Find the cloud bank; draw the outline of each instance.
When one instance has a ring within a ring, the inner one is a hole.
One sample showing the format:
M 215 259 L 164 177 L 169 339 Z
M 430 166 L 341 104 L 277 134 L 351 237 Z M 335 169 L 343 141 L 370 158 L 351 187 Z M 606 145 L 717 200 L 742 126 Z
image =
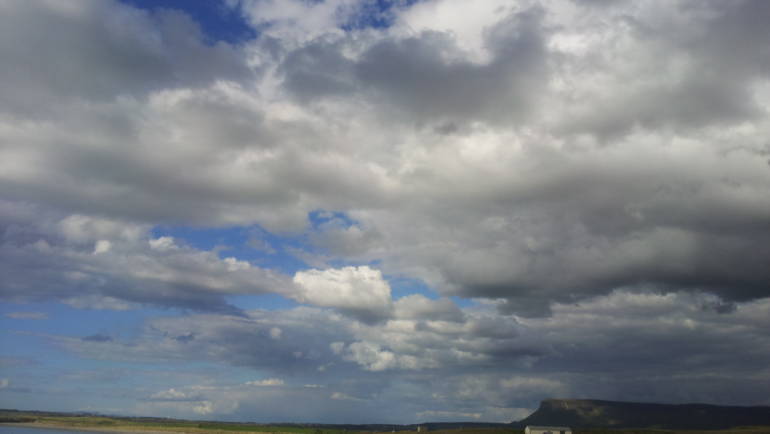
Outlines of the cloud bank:
M 152 414 L 151 404 L 180 417 L 253 419 L 256 407 L 285 420 L 354 422 L 393 421 L 380 412 L 386 402 L 399 422 L 432 419 L 512 420 L 523 416 L 542 398 L 557 396 L 658 401 L 769 404 L 758 385 L 768 385 L 767 327 L 770 273 L 770 53 L 766 48 L 770 4 L 760 0 L 663 2 L 489 1 L 430 0 L 414 2 L 241 0 L 220 3 L 254 29 L 254 38 L 232 43 L 205 37 L 199 23 L 182 9 L 142 9 L 118 1 L 30 2 L 0 0 L 0 55 L 5 66 L 0 75 L 0 298 L 10 306 L 2 321 L 47 324 L 59 319 L 46 303 L 62 303 L 73 309 L 133 315 L 134 331 L 95 323 L 90 331 L 20 326 L 18 333 L 99 363 L 174 364 L 201 363 L 243 369 L 246 374 L 170 377 L 159 387 L 148 371 L 109 405 Z M 3 387 L 0 404 L 36 390 L 44 395 L 48 371 L 11 371 L 14 387 Z M 238 233 L 238 242 L 196 239 L 191 230 Z M 3 365 L 17 370 L 33 352 L 10 355 Z M 287 413 L 285 402 L 309 402 L 303 414 Z M 279 306 L 259 306 L 268 296 L 283 300 Z M 73 390 L 64 375 L 59 391 Z

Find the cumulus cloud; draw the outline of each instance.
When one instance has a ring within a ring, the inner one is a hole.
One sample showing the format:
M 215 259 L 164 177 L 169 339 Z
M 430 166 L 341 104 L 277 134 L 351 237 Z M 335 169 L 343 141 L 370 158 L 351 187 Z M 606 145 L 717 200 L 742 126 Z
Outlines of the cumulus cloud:
M 246 385 L 264 387 L 276 386 L 280 386 L 284 385 L 284 381 L 282 379 L 274 378 L 267 378 L 269 379 L 249 381 L 245 383 Z
M 365 369 L 371 371 L 381 371 L 389 369 L 418 369 L 418 361 L 414 356 L 408 355 L 399 356 L 390 351 L 382 349 L 378 344 L 365 342 L 354 342 L 347 347 L 347 354 L 344 359 L 357 363 Z
M 432 300 L 420 294 L 413 294 L 398 299 L 394 304 L 395 317 L 405 319 L 423 319 L 460 322 L 464 319 L 464 315 L 460 308 L 450 300 L 445 298 L 436 300 Z
M 285 416 L 284 403 L 306 396 L 314 406 L 307 415 L 367 419 L 383 401 L 397 402 L 394 415 L 509 420 L 554 394 L 613 399 L 766 403 L 759 386 L 768 385 L 768 317 L 770 245 L 770 102 L 769 3 L 757 0 L 725 2 L 576 2 L 571 0 L 466 2 L 455 0 L 400 2 L 379 9 L 367 1 L 229 1 L 225 4 L 247 19 L 259 35 L 238 45 L 206 40 L 192 17 L 178 11 L 138 9 L 115 1 L 0 2 L 0 54 L 5 67 L 0 73 L 0 296 L 6 302 L 62 302 L 74 308 L 125 310 L 159 306 L 181 316 L 151 318 L 130 340 L 105 327 L 90 337 L 39 335 L 87 358 L 161 363 L 196 360 L 248 369 L 250 376 L 208 389 L 177 385 L 143 391 L 140 399 L 177 415 L 248 414 L 248 408 L 263 406 Z M 236 228 L 249 236 L 250 253 L 193 247 L 181 237 L 156 234 L 158 227 Z M 307 306 L 259 311 L 239 297 L 277 294 Z M 250 387 L 244 378 L 264 378 L 325 387 Z M 39 317 L 16 307 L 8 319 Z M 332 396 L 360 398 L 331 406 Z M 428 389 L 436 406 L 424 405 Z M 403 282 L 418 282 L 422 295 Z
M 34 3 L 5 2 L 2 6 L 2 45 L 0 49 L 7 60 L 13 59 L 17 67 L 3 71 L 0 93 L 4 102 L 2 112 L 37 117 L 43 112 L 63 109 L 74 102 L 112 100 L 116 95 L 141 96 L 150 91 L 191 84 L 203 85 L 222 78 L 244 78 L 250 76 L 250 70 L 235 48 L 223 43 L 210 46 L 204 44 L 197 24 L 186 14 L 169 10 L 150 13 L 124 6 L 116 2 L 85 1 L 74 5 L 59 5 L 52 2 Z M 32 29 L 45 29 L 58 37 L 52 38 L 46 33 L 38 33 Z M 28 52 L 36 52 L 41 56 L 28 56 Z
M 621 287 L 651 284 L 667 291 L 709 291 L 734 302 L 765 297 L 767 245 L 762 228 L 768 216 L 767 144 L 760 139 L 768 129 L 765 54 L 758 47 L 763 34 L 751 18 L 765 15 L 768 8 L 757 2 L 670 7 L 654 2 L 635 8 L 623 4 L 603 11 L 565 1 L 547 5 L 474 5 L 467 20 L 457 18 L 457 3 L 446 0 L 390 9 L 392 28 L 343 30 L 365 7 L 353 2 L 292 3 L 279 9 L 273 2 L 241 2 L 238 7 L 266 32 L 248 48 L 204 44 L 190 19 L 179 14 L 155 15 L 113 3 L 84 3 L 75 7 L 5 5 L 9 16 L 108 33 L 110 38 L 88 38 L 87 51 L 99 65 L 115 65 L 97 54 L 114 51 L 99 44 L 115 43 L 161 69 L 195 71 L 202 76 L 172 73 L 178 81 L 150 80 L 103 73 L 111 81 L 99 93 L 71 90 L 94 104 L 75 105 L 54 89 L 40 97 L 67 103 L 68 113 L 46 113 L 42 124 L 20 109 L 13 113 L 23 121 L 3 122 L 2 195 L 63 210 L 62 232 L 72 243 L 90 241 L 95 258 L 108 256 L 116 247 L 112 238 L 96 235 L 112 229 L 91 223 L 96 213 L 116 222 L 173 222 L 212 225 L 257 223 L 271 231 L 307 231 L 309 212 L 320 208 L 345 210 L 361 224 L 320 228 L 308 238 L 331 256 L 357 263 L 377 261 L 382 271 L 422 279 L 441 294 L 506 299 L 505 311 L 544 316 L 553 301 L 580 300 Z M 144 86 L 134 99 L 120 96 L 131 79 Z M 104 27 L 97 18 L 113 10 L 123 25 Z M 187 67 L 189 59 L 211 59 L 226 58 L 203 69 Z M 310 32 L 303 38 L 284 32 L 298 22 Z M 24 75 L 45 90 L 54 78 Z M 387 307 L 368 305 L 366 315 L 382 316 Z M 260 75 L 238 74 L 250 62 Z M 82 31 L 70 33 L 75 45 L 83 43 Z M 617 20 L 617 25 L 599 26 L 607 16 Z M 152 32 L 123 32 L 152 26 Z
M 392 309 L 391 290 L 389 284 L 384 280 L 381 271 L 365 266 L 359 267 L 346 267 L 339 269 L 314 270 L 302 271 L 295 274 L 293 280 L 297 287 L 297 292 L 294 296 L 298 301 L 324 307 L 333 307 L 365 321 L 374 321 L 387 317 Z
M 191 396 L 189 393 L 172 388 L 167 390 L 157 392 L 152 394 L 148 399 L 154 401 L 182 401 L 180 402 L 190 401 L 197 402 L 202 400 L 200 396 Z
M 366 10 L 366 3 L 354 0 L 332 0 L 321 2 L 310 3 L 299 0 L 280 1 L 270 0 L 241 0 L 235 4 L 246 16 L 251 22 L 253 26 L 263 31 L 265 35 L 275 38 L 292 45 L 300 45 L 330 32 L 342 34 L 342 27 L 354 23 L 357 16 Z

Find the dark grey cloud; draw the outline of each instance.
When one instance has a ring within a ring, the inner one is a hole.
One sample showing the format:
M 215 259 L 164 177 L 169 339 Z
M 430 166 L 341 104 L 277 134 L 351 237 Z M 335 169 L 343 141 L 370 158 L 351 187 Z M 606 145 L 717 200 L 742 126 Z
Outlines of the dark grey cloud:
M 111 100 L 118 96 L 141 97 L 150 91 L 169 88 L 205 85 L 219 79 L 243 80 L 252 74 L 236 48 L 223 43 L 205 45 L 198 24 L 181 12 L 166 10 L 150 13 L 113 2 L 86 1 L 70 5 L 59 5 L 50 3 L 5 2 L 0 20 L 0 47 L 5 63 L 14 66 L 0 72 L 0 98 L 3 102 L 2 109 L 6 114 L 23 114 L 34 118 L 54 108 L 66 108 L 68 104 Z
M 546 54 L 544 32 L 540 25 L 542 10 L 535 9 L 511 15 L 494 25 L 486 34 L 486 42 L 493 58 L 487 62 L 479 63 L 467 60 L 451 35 L 443 32 L 427 31 L 415 36 L 400 38 L 384 38 L 373 43 L 354 58 L 344 57 L 343 52 L 347 44 L 341 41 L 328 41 L 320 39 L 290 53 L 281 65 L 286 88 L 303 101 L 315 101 L 327 98 L 365 98 L 365 102 L 386 103 L 389 107 L 377 107 L 405 123 L 417 122 L 462 123 L 474 121 L 501 123 L 516 122 L 536 110 L 537 95 L 547 80 Z

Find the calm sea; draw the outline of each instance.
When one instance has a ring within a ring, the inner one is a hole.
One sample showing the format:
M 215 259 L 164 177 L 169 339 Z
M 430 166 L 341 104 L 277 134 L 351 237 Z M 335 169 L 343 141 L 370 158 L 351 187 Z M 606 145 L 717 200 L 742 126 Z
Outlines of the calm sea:
M 99 434 L 92 431 L 65 430 L 57 429 L 40 428 L 26 427 L 8 426 L 4 426 L 0 425 L 0 434 Z

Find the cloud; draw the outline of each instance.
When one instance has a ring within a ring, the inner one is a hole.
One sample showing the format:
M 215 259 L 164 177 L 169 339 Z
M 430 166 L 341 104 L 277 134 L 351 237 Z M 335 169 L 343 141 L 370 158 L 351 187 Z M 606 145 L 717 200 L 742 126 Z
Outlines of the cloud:
M 285 382 L 281 379 L 275 378 L 267 378 L 269 379 L 250 381 L 245 383 L 246 385 L 264 387 L 268 387 L 283 386 Z
M 10 312 L 3 315 L 7 317 L 14 319 L 39 320 L 43 320 L 48 319 L 48 315 L 44 312 Z
M 269 335 L 272 339 L 277 340 L 281 339 L 283 334 L 283 332 L 280 328 L 276 327 L 272 327 L 269 331 Z
M 483 413 L 467 413 L 450 411 L 436 410 L 426 410 L 416 414 L 417 417 L 426 420 L 453 420 L 451 421 L 480 419 Z
M 304 415 L 329 421 L 467 417 L 510 421 L 553 394 L 627 400 L 767 404 L 770 279 L 770 144 L 770 56 L 767 51 L 769 7 L 762 1 L 708 2 L 577 2 L 570 0 L 531 2 L 437 0 L 397 3 L 375 13 L 373 2 L 229 1 L 225 4 L 250 22 L 258 36 L 238 45 L 206 41 L 194 20 L 179 11 L 145 11 L 115 1 L 87 2 L 7 2 L 0 4 L 0 56 L 5 67 L 0 73 L 0 297 L 5 302 L 60 302 L 77 309 L 170 309 L 164 318 L 149 317 L 130 334 L 100 325 L 92 336 L 34 335 L 87 359 L 181 366 L 204 363 L 240 370 L 232 377 L 157 385 L 132 394 L 141 409 L 161 415 L 251 418 L 255 408 L 288 420 L 296 402 L 308 402 Z M 158 229 L 183 227 L 240 231 L 251 250 L 204 248 Z M 269 293 L 304 305 L 280 309 L 258 297 Z M 254 387 L 243 382 L 286 379 L 282 387 Z M 9 312 L 9 319 L 44 318 L 36 312 Z M 392 416 L 380 416 L 386 403 Z
M 748 404 L 762 401 L 761 386 L 770 381 L 767 325 L 770 306 L 767 300 L 737 303 L 733 311 L 723 312 L 702 308 L 717 301 L 714 295 L 619 291 L 575 304 L 555 304 L 551 318 L 512 318 L 499 315 L 493 306 L 463 308 L 463 322 L 394 319 L 368 325 L 326 310 L 303 307 L 282 311 L 251 311 L 248 318 L 216 315 L 197 315 L 151 319 L 136 338 L 96 342 L 62 336 L 49 336 L 52 341 L 82 357 L 171 364 L 179 369 L 202 361 L 263 372 L 267 377 L 234 386 L 173 387 L 179 393 L 156 395 L 156 399 L 193 399 L 214 403 L 213 413 L 244 411 L 264 399 L 275 399 L 275 405 L 303 398 L 315 403 L 338 393 L 336 401 L 347 396 L 365 400 L 352 402 L 371 407 L 359 408 L 361 420 L 389 420 L 376 410 L 386 403 L 398 402 L 398 421 L 424 411 L 480 413 L 482 420 L 515 420 L 537 406 L 538 400 L 559 395 L 622 400 Z M 285 338 L 276 341 L 269 336 L 272 327 L 281 327 Z M 324 387 L 293 386 L 282 381 L 290 375 L 294 384 L 310 384 Z M 181 343 L 176 337 L 193 333 L 196 339 Z M 426 411 L 425 390 L 430 391 L 431 406 Z
M 375 321 L 389 316 L 392 308 L 391 291 L 389 284 L 384 280 L 380 271 L 366 266 L 346 267 L 340 269 L 312 270 L 297 272 L 293 279 L 298 291 L 294 296 L 298 301 L 324 307 L 333 307 L 364 321 Z
M 347 351 L 346 360 L 357 363 L 365 369 L 371 371 L 381 371 L 389 369 L 405 368 L 417 369 L 417 359 L 409 355 L 399 357 L 391 351 L 383 350 L 379 345 L 365 342 L 354 342 L 347 347 Z
M 365 399 L 360 398 L 348 395 L 344 393 L 338 392 L 333 392 L 329 397 L 333 400 L 355 401 L 365 401 Z
M 181 14 L 154 15 L 117 4 L 88 3 L 67 9 L 44 5 L 6 7 L 24 20 L 88 29 L 69 33 L 74 45 L 85 44 L 97 65 L 114 67 L 115 57 L 99 55 L 115 44 L 150 67 L 154 60 L 203 75 L 175 74 L 175 82 L 151 79 L 103 72 L 105 79 L 119 80 L 98 91 L 71 90 L 94 104 L 76 104 L 46 75 L 24 76 L 46 92 L 41 98 L 67 105 L 67 112 L 28 113 L 8 106 L 22 122 L 3 123 L 3 197 L 60 212 L 61 235 L 73 243 L 91 242 L 92 262 L 105 261 L 118 247 L 113 237 L 133 237 L 119 230 L 141 231 L 158 222 L 204 225 L 260 225 L 269 232 L 306 233 L 312 244 L 325 250 L 324 269 L 335 259 L 357 264 L 376 262 L 385 273 L 420 279 L 442 295 L 508 300 L 505 311 L 546 316 L 552 303 L 584 299 L 634 285 L 655 285 L 663 291 L 710 291 L 731 302 L 767 297 L 763 222 L 767 217 L 767 144 L 759 139 L 767 129 L 764 54 L 756 50 L 763 31 L 735 24 L 767 12 L 756 2 L 676 8 L 675 14 L 661 14 L 661 4 L 635 8 L 620 4 L 603 12 L 566 3 L 535 7 L 477 6 L 461 21 L 454 2 L 441 1 L 391 9 L 394 26 L 380 30 L 343 29 L 362 9 L 352 3 L 336 2 L 278 8 L 271 2 L 244 2 L 238 7 L 267 30 L 249 48 L 202 44 L 198 30 Z M 308 214 L 317 209 L 340 210 L 355 218 L 356 225 L 309 225 Z M 227 311 L 225 303 L 197 290 L 182 298 L 152 301 L 195 309 L 205 304 Z M 281 33 L 293 21 L 314 30 L 307 38 Z M 114 9 L 124 25 L 105 28 L 97 18 Z M 189 68 L 190 58 L 212 60 L 222 56 L 229 61 L 206 61 L 207 68 Z M 382 318 L 388 308 L 371 306 L 361 315 Z M 249 62 L 261 72 L 255 76 L 234 72 Z M 731 55 L 741 43 L 755 53 L 750 57 Z M 109 37 L 95 38 L 81 38 L 82 31 L 107 33 Z M 607 16 L 619 18 L 616 26 L 597 26 Z M 133 293 L 129 303 L 158 297 Z M 151 26 L 152 32 L 124 32 Z M 140 96 L 127 99 L 119 88 Z M 425 16 L 443 16 L 432 25 Z M 746 80 L 726 80 L 737 73 Z
M 20 213 L 18 218 L 12 217 L 3 223 L 14 230 L 6 232 L 0 243 L 1 268 L 5 277 L 2 296 L 6 299 L 21 300 L 57 299 L 74 307 L 122 310 L 151 305 L 233 313 L 239 314 L 238 309 L 226 303 L 224 295 L 242 293 L 282 292 L 291 286 L 288 277 L 233 258 L 220 259 L 215 252 L 200 251 L 188 246 L 176 244 L 171 237 L 151 238 L 148 226 L 112 219 L 74 215 L 63 217 L 56 213 L 40 213 L 34 215 L 22 205 L 14 202 L 5 204 L 6 208 Z M 30 268 L 36 269 L 35 273 L 25 272 Z
M 171 402 L 199 402 L 203 399 L 198 395 L 191 395 L 185 391 L 177 390 L 172 388 L 167 390 L 157 392 L 151 395 L 148 400 L 154 401 Z
M 318 37 L 328 32 L 341 33 L 341 28 L 363 9 L 363 2 L 348 0 L 332 0 L 323 2 L 311 3 L 295 0 L 279 2 L 272 0 L 244 0 L 237 4 L 255 28 L 261 29 L 267 35 L 291 44 L 298 44 Z
M 269 379 L 282 379 L 290 375 L 297 379 L 306 374 L 307 383 L 318 382 L 317 368 L 334 361 L 329 345 L 333 338 L 345 338 L 350 332 L 346 326 L 349 320 L 326 311 L 313 308 L 300 307 L 287 311 L 250 311 L 241 316 L 217 315 L 192 315 L 177 317 L 156 318 L 145 323 L 138 338 L 130 340 L 122 339 L 103 340 L 85 339 L 62 336 L 50 337 L 58 346 L 88 357 L 105 360 L 137 361 L 147 363 L 177 363 L 183 366 L 187 361 L 204 360 L 209 362 L 264 370 L 273 374 Z M 271 333 L 276 328 L 283 330 L 281 339 L 275 339 Z M 310 323 L 315 325 L 311 328 L 305 328 Z
M 99 343 L 104 342 L 109 342 L 113 340 L 110 336 L 102 334 L 93 334 L 95 335 L 90 335 L 82 338 L 83 341 L 90 342 L 95 342 Z
M 302 102 L 322 102 L 328 99 L 353 99 L 378 105 L 372 109 L 385 113 L 396 122 L 436 123 L 443 125 L 477 120 L 496 123 L 509 122 L 525 118 L 534 109 L 538 89 L 544 85 L 547 74 L 543 34 L 539 27 L 541 11 L 529 10 L 500 17 L 484 33 L 485 45 L 492 54 L 491 59 L 482 63 L 466 59 L 452 34 L 428 30 L 418 33 L 374 39 L 364 50 L 356 50 L 355 56 L 346 55 L 348 42 L 345 38 L 317 39 L 289 53 L 279 69 L 285 77 L 285 87 Z
M 113 99 L 117 95 L 142 96 L 151 91 L 171 87 L 190 85 L 204 85 L 220 78 L 246 78 L 252 73 L 235 48 L 220 42 L 213 46 L 204 45 L 199 27 L 188 15 L 167 9 L 151 13 L 113 2 L 86 1 L 75 5 L 62 6 L 51 3 L 22 4 L 10 3 L 3 5 L 1 49 L 6 60 L 14 62 L 18 67 L 3 71 L 0 89 L 6 114 L 9 110 L 37 117 L 41 111 L 56 111 L 83 100 L 97 102 Z M 50 30 L 59 36 L 53 39 L 34 32 L 33 28 Z M 29 56 L 28 52 L 37 52 L 41 56 Z
M 425 319 L 432 320 L 462 322 L 464 318 L 463 312 L 450 300 L 445 298 L 436 300 L 432 300 L 420 294 L 412 294 L 399 299 L 394 303 L 395 317 L 403 319 Z
M 665 377 L 679 385 L 702 382 L 691 397 L 709 401 L 706 390 L 754 378 L 762 382 L 764 365 L 770 356 L 760 344 L 767 339 L 766 301 L 738 303 L 733 311 L 723 312 L 702 308 L 716 301 L 713 295 L 697 295 L 620 292 L 578 304 L 556 304 L 552 318 L 513 319 L 496 314 L 495 309 L 466 309 L 461 323 L 432 320 L 392 320 L 368 325 L 321 310 L 305 308 L 275 312 L 250 311 L 250 319 L 208 315 L 152 320 L 137 341 L 57 338 L 53 341 L 88 358 L 169 362 L 202 360 L 257 369 L 281 375 L 290 374 L 318 382 L 319 377 L 332 380 L 342 372 L 354 383 L 366 384 L 365 372 L 378 372 L 393 380 L 446 378 L 437 392 L 448 400 L 481 399 L 496 407 L 530 407 L 539 397 L 566 396 L 582 389 L 592 374 L 603 374 L 609 383 L 592 396 L 610 399 L 641 395 L 653 400 L 662 399 L 645 388 L 643 379 L 653 376 L 662 393 L 673 388 L 661 385 Z M 286 338 L 279 340 L 271 339 L 270 330 L 280 326 Z M 175 337 L 193 334 L 196 339 L 182 342 Z M 738 360 L 727 355 L 736 353 L 748 355 Z

